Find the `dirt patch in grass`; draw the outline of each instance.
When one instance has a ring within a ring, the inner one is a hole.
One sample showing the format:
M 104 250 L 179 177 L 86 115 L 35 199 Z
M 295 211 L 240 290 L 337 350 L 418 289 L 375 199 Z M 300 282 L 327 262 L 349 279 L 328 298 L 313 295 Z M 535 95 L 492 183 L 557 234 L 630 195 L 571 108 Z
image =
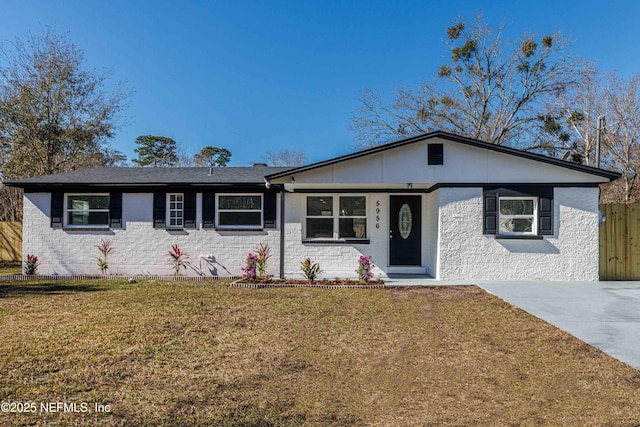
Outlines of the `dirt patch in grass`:
M 222 283 L 85 281 L 63 283 L 64 288 L 47 292 L 46 283 L 0 284 L 0 402 L 69 402 L 110 405 L 110 413 L 70 413 L 0 414 L 0 424 L 205 425 L 238 426 L 363 425 L 632 425 L 640 423 L 640 372 L 475 287 L 364 289 L 329 290 L 312 288 L 236 289 Z M 27 290 L 8 289 L 12 286 L 28 286 Z

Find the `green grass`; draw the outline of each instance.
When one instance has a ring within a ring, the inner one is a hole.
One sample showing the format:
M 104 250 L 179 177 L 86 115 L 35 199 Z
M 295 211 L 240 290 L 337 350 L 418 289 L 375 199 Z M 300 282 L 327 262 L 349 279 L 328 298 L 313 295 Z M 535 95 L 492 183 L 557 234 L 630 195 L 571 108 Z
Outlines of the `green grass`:
M 362 289 L 329 290 L 304 288 L 270 289 L 233 289 L 227 283 L 143 282 L 134 285 L 117 281 L 0 283 L 0 401 L 43 402 L 60 401 L 110 404 L 110 413 L 0 414 L 0 424 L 194 425 L 251 426 L 346 425 L 634 425 L 640 423 L 640 373 L 559 330 L 474 287 L 366 290 Z
M 19 262 L 1 262 L 0 260 L 0 275 L 14 274 L 18 274 L 22 273 L 21 263 Z

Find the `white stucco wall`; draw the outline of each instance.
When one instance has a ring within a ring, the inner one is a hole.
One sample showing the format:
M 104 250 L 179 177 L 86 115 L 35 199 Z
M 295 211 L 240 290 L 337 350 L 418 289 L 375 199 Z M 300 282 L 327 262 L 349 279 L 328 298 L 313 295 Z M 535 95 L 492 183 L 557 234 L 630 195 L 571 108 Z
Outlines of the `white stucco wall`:
M 439 249 L 437 278 L 442 280 L 473 279 L 502 280 L 576 280 L 593 281 L 598 280 L 598 188 L 555 188 L 554 193 L 554 223 L 555 231 L 553 236 L 545 236 L 543 240 L 497 240 L 493 237 L 483 235 L 482 224 L 482 188 L 443 188 L 438 191 L 440 204 L 438 238 Z
M 438 257 L 438 227 L 439 217 L 438 213 L 439 201 L 439 190 L 425 195 L 424 198 L 426 215 L 427 221 L 424 236 L 425 242 L 423 246 L 425 247 L 425 264 L 427 274 L 433 277 L 437 277 Z
M 335 277 L 348 278 L 357 278 L 356 271 L 358 259 L 361 255 L 370 255 L 376 267 L 373 271 L 376 277 L 384 274 L 383 268 L 387 266 L 387 243 L 384 239 L 388 239 L 388 195 L 371 193 L 357 193 L 367 196 L 367 231 L 370 238 L 370 244 L 338 244 L 316 243 L 303 243 L 304 204 L 307 195 L 298 193 L 288 193 L 285 197 L 286 204 L 285 215 L 285 275 L 289 277 L 301 277 L 300 264 L 307 257 L 320 264 L 321 268 L 324 272 L 323 278 L 331 279 Z M 379 227 L 376 229 L 376 216 L 379 217 Z M 376 215 L 376 208 L 380 209 L 380 213 Z
M 370 244 L 316 243 L 303 243 L 304 204 L 307 196 L 317 194 L 293 193 L 286 193 L 285 228 L 285 275 L 290 276 L 300 276 L 299 263 L 307 257 L 320 264 L 325 278 L 342 277 L 356 278 L 357 258 L 361 255 L 370 255 L 376 265 L 375 276 L 386 277 L 389 266 L 389 221 L 391 220 L 389 211 L 390 193 L 370 193 L 362 192 L 357 195 L 366 195 L 368 207 L 367 227 Z M 406 272 L 435 275 L 436 265 L 438 216 L 437 211 L 437 199 L 431 194 L 422 194 L 422 259 L 420 268 L 408 268 Z M 403 267 L 394 267 L 394 272 L 403 272 Z M 335 192 L 334 197 L 347 194 Z
M 182 275 L 241 275 L 247 253 L 254 252 L 259 243 L 268 244 L 272 249 L 272 257 L 268 264 L 268 274 L 279 274 L 279 230 L 265 230 L 260 232 L 242 231 L 229 232 L 201 229 L 201 211 L 202 195 L 197 193 L 197 229 L 172 232 L 152 227 L 153 195 L 148 193 L 123 193 L 123 229 L 95 232 L 54 229 L 50 228 L 50 193 L 26 193 L 24 199 L 23 254 L 35 254 L 41 259 L 40 274 L 99 274 L 96 259 L 101 255 L 96 247 L 103 240 L 112 240 L 114 251 L 109 257 L 109 274 L 173 274 L 168 253 L 175 242 L 188 254 L 192 269 L 182 270 Z

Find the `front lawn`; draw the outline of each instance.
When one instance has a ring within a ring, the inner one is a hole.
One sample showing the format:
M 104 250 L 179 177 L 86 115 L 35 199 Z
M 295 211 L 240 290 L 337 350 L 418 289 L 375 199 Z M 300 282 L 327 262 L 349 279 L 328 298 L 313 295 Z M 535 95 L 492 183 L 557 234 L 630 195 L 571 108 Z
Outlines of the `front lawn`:
M 22 272 L 21 262 L 8 262 L 0 261 L 0 275 L 15 274 L 21 274 Z
M 634 425 L 640 423 L 640 372 L 475 287 L 325 290 L 308 288 L 236 289 L 223 282 L 162 282 L 87 281 L 81 282 L 0 282 L 0 402 L 35 402 L 37 413 L 0 413 L 0 424 L 203 425 L 285 426 L 310 425 Z M 45 413 L 39 409 L 42 402 L 86 403 L 89 411 Z M 110 412 L 95 413 L 95 404 L 109 407 Z

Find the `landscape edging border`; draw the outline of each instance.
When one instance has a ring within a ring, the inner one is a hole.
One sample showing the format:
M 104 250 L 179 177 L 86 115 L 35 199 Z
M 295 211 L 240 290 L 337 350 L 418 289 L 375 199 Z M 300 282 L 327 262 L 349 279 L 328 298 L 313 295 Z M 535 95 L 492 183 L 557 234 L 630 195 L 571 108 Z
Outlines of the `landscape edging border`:
M 240 279 L 235 281 L 230 284 L 230 287 L 259 289 L 268 288 L 295 288 L 299 287 L 304 288 L 337 289 L 381 289 L 386 288 L 386 284 L 375 284 L 363 285 L 359 284 L 353 285 L 331 285 L 304 283 L 299 284 L 285 283 L 250 283 L 244 282 Z

